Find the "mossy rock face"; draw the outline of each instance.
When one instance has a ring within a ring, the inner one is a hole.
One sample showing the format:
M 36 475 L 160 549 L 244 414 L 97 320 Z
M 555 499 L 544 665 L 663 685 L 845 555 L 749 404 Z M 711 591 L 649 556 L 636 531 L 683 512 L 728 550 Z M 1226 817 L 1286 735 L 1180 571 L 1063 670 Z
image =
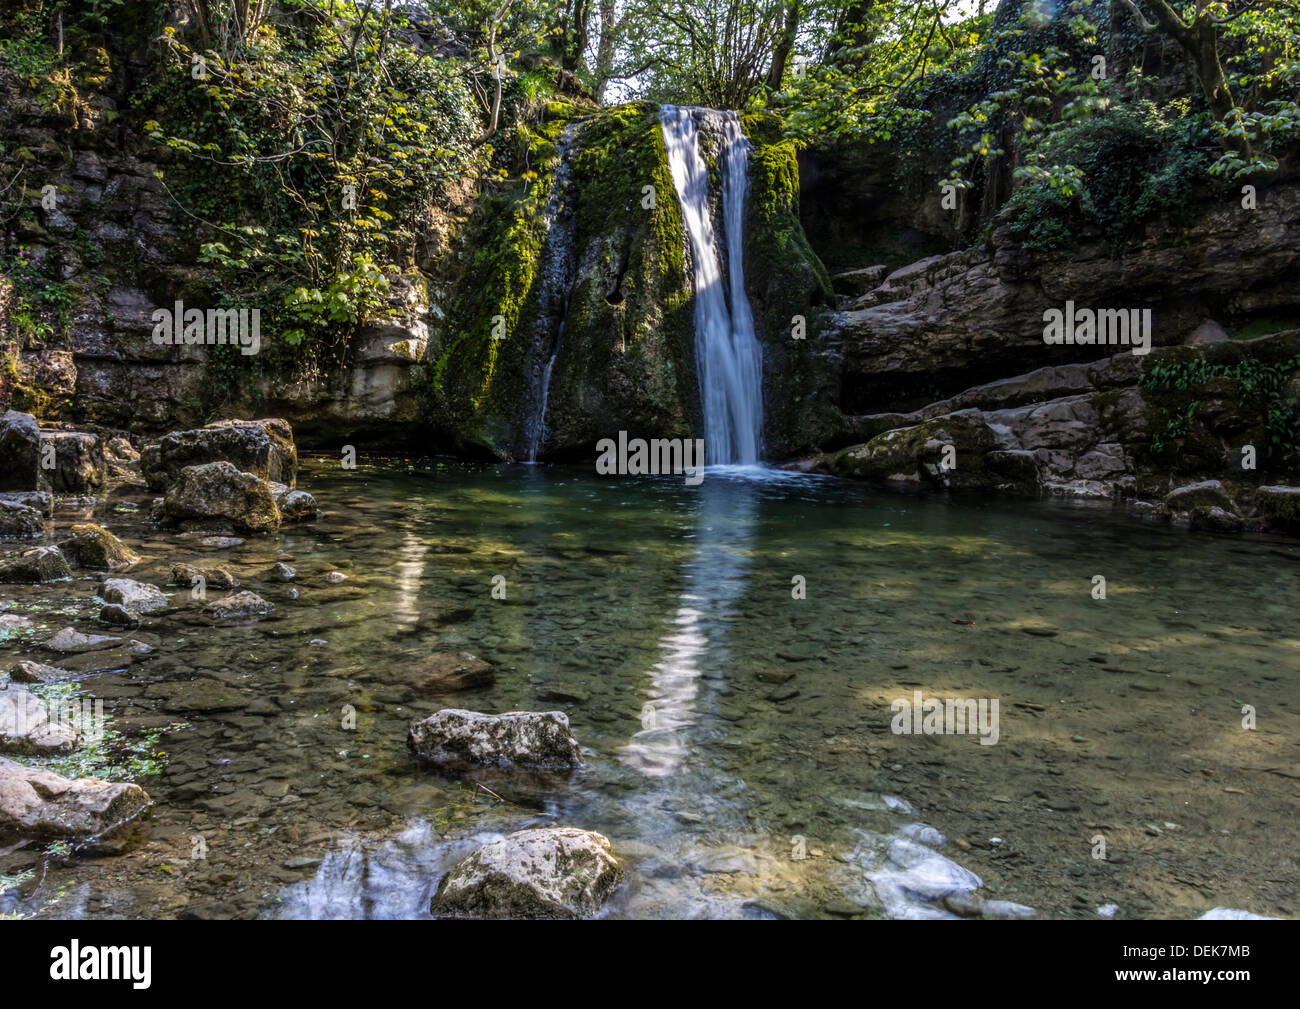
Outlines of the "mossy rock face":
M 590 455 L 597 441 L 625 429 L 634 437 L 692 437 L 701 427 L 696 369 L 693 288 L 681 215 L 655 105 L 641 101 L 581 117 L 581 108 L 553 101 L 530 141 L 531 185 L 518 184 L 482 200 L 464 233 L 460 274 L 453 279 L 446 317 L 433 335 L 424 381 L 429 418 L 466 446 L 477 446 L 499 457 L 519 458 L 527 451 L 526 427 L 537 406 L 539 378 L 559 337 L 549 388 L 543 456 L 557 458 Z M 790 455 L 816 444 L 831 429 L 833 384 L 820 351 L 824 336 L 820 308 L 830 303 L 830 283 L 798 224 L 798 172 L 793 145 L 782 141 L 775 118 L 747 117 L 746 128 L 753 129 L 746 239 L 746 284 L 765 358 L 766 454 Z M 555 180 L 564 128 L 576 131 L 562 209 L 572 228 L 571 274 L 567 307 L 547 283 L 545 208 Z M 806 319 L 806 340 L 792 340 L 792 319 L 798 314 Z
M 808 242 L 799 219 L 799 174 L 795 143 L 781 139 L 779 120 L 773 115 L 756 115 L 743 117 L 744 132 L 750 138 L 749 181 L 744 243 L 746 286 L 764 356 L 765 452 L 769 457 L 786 457 L 812 450 L 829 440 L 838 423 L 836 378 L 826 351 L 830 307 L 834 302 L 830 277 Z
M 965 411 L 927 421 L 911 427 L 895 429 L 879 435 L 866 443 L 841 450 L 827 460 L 827 468 L 835 475 L 918 489 L 928 487 L 958 490 L 982 490 L 1010 483 L 1023 492 L 1033 492 L 1038 477 L 1020 460 L 1008 458 L 1009 453 L 998 453 L 990 460 L 995 444 L 993 433 L 977 411 Z

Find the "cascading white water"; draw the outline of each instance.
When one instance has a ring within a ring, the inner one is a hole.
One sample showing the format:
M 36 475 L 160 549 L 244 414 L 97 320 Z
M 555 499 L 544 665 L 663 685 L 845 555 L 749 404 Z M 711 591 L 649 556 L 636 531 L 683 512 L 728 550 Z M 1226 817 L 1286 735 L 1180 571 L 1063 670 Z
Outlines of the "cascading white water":
M 534 409 L 524 432 L 529 462 L 536 462 L 546 434 L 546 416 L 552 372 L 560 350 L 575 267 L 573 260 L 574 220 L 568 210 L 566 199 L 572 167 L 569 154 L 576 138 L 576 125 L 569 125 L 563 132 L 557 146 L 558 162 L 543 217 L 546 234 L 542 257 L 538 317 L 534 339 L 535 354 L 534 369 L 540 369 L 540 375 L 533 385 Z M 548 353 L 546 344 L 554 332 L 554 339 Z
M 706 457 L 710 464 L 753 464 L 759 462 L 762 426 L 762 356 L 744 286 L 743 217 L 748 185 L 748 147 L 737 113 L 665 105 L 660 114 L 668 161 L 690 243 L 694 268 L 696 351 L 701 393 Z M 727 274 L 725 283 L 710 211 L 708 171 L 700 147 L 701 131 L 720 135 L 719 165 L 723 224 L 727 254 Z

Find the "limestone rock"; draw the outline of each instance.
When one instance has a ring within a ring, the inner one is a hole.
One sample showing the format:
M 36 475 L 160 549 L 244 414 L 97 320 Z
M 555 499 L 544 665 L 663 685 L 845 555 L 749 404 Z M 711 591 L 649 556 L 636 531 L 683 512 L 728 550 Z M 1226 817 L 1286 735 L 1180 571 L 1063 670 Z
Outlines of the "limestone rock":
M 274 611 L 274 605 L 251 591 L 241 591 L 211 601 L 202 610 L 203 614 L 217 620 L 254 616 L 264 616 Z
M 38 489 L 40 450 L 40 432 L 36 420 L 29 414 L 8 410 L 0 419 L 0 491 L 29 491 Z
M 241 531 L 265 531 L 277 528 L 282 518 L 269 485 L 253 473 L 238 470 L 231 462 L 222 461 L 185 467 L 167 494 L 162 507 L 165 524 L 191 526 L 218 521 L 227 522 Z
M 72 536 L 59 544 L 59 548 L 70 562 L 78 567 L 100 570 L 114 570 L 139 563 L 140 557 L 112 533 L 100 526 L 90 523 L 73 525 L 71 529 Z
M 60 630 L 45 643 L 45 648 L 66 654 L 72 654 L 94 651 L 122 644 L 124 639 L 118 637 L 94 634 L 85 634 L 70 627 L 65 627 Z
M 52 467 L 42 467 L 41 474 L 53 492 L 63 494 L 92 494 L 103 487 L 107 478 L 107 466 L 103 445 L 98 436 L 92 433 L 65 431 L 46 431 L 41 433 L 43 455 L 54 463 Z
M 409 729 L 408 744 L 420 756 L 436 762 L 539 768 L 564 768 L 580 766 L 583 762 L 577 741 L 570 731 L 567 714 L 559 711 L 543 712 L 510 712 L 494 715 L 459 709 L 444 709 L 424 719 L 413 722 Z
M 120 605 L 128 612 L 136 616 L 158 612 L 167 609 L 170 604 L 166 595 L 159 589 L 153 585 L 125 578 L 112 578 L 105 581 L 100 592 L 101 597 L 108 603 Z
M 59 667 L 48 665 L 31 660 L 23 660 L 16 663 L 10 671 L 10 678 L 13 682 L 24 684 L 58 682 L 72 678 L 73 673 Z
M 170 584 L 194 588 L 201 584 L 206 588 L 211 587 L 226 589 L 233 589 L 239 586 L 239 581 L 228 568 L 221 566 L 195 565 L 181 563 L 172 566 L 169 578 Z
M 200 429 L 172 432 L 141 452 L 141 473 L 151 490 L 164 490 L 177 479 L 184 468 L 220 462 L 231 463 L 237 470 L 250 473 L 264 481 L 277 481 L 292 489 L 296 479 L 297 455 L 289 422 L 281 419 L 265 419 L 252 421 L 233 420 L 216 422 Z
M 306 491 L 298 490 L 289 490 L 276 496 L 276 502 L 284 522 L 295 522 L 314 521 L 318 514 L 318 506 L 313 496 Z
M 47 770 L 26 766 L 0 757 L 0 836 L 76 840 L 106 838 L 141 814 L 152 804 L 148 794 L 136 784 L 113 783 L 93 778 L 68 779 Z
M 77 744 L 77 733 L 68 721 L 54 717 L 45 700 L 32 693 L 26 686 L 15 683 L 0 684 L 0 752 L 14 754 L 37 755 L 65 754 L 75 751 Z
M 14 499 L 14 495 L 0 495 L 0 536 L 13 537 L 38 537 L 44 534 L 45 516 L 35 508 Z
M 403 678 L 411 682 L 417 691 L 430 694 L 447 693 L 490 686 L 495 680 L 493 667 L 485 661 L 467 653 L 439 653 L 420 657 L 402 665 Z
M 51 546 L 43 546 L 26 551 L 16 556 L 10 556 L 0 563 L 0 583 L 40 583 L 70 577 L 71 571 L 66 560 L 57 547 Z
M 487 844 L 453 867 L 441 882 L 430 906 L 435 916 L 505 919 L 576 919 L 594 916 L 613 892 L 624 873 L 608 839 L 600 834 L 571 827 L 546 827 L 519 831 Z

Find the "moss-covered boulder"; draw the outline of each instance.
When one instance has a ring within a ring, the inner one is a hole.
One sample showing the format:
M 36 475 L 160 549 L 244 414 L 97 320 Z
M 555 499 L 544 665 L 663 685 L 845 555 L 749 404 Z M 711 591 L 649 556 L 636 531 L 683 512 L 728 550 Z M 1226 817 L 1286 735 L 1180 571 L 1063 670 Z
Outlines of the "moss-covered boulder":
M 113 570 L 129 566 L 138 562 L 141 558 L 112 533 L 100 526 L 88 523 L 72 525 L 70 537 L 60 542 L 59 547 L 67 559 L 77 567 L 99 570 Z
M 826 468 L 836 475 L 916 489 L 927 487 L 960 490 L 988 489 L 999 480 L 1027 476 L 1020 468 L 1028 465 L 1028 460 L 997 457 L 995 468 L 986 457 L 996 448 L 993 433 L 979 411 L 969 410 L 882 433 L 866 443 L 841 450 L 826 461 Z

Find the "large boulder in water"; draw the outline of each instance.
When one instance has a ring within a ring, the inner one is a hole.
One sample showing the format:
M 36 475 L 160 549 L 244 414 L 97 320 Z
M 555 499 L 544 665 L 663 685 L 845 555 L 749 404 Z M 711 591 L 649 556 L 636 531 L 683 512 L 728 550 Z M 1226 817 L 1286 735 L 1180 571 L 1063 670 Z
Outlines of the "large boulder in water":
M 255 531 L 273 530 L 280 525 L 281 516 L 271 488 L 267 482 L 251 472 L 242 471 L 230 462 L 223 461 L 185 467 L 167 494 L 162 506 L 164 524 L 207 529 L 213 522 L 226 523 L 240 530 Z
M 145 447 L 140 458 L 141 474 L 152 491 L 164 490 L 176 480 L 184 468 L 217 462 L 230 462 L 240 471 L 251 473 L 263 480 L 281 483 L 292 489 L 296 481 L 297 457 L 290 424 L 281 418 L 250 421 L 220 421 L 200 429 L 171 432 L 155 443 Z
M 36 420 L 29 414 L 8 410 L 0 419 L 0 491 L 28 491 L 37 489 L 39 477 L 40 443 L 40 432 Z
M 609 840 L 600 834 L 571 827 L 551 827 L 522 830 L 487 844 L 453 867 L 441 882 L 430 906 L 435 916 L 507 919 L 575 919 L 593 916 L 613 892 L 623 874 Z
M 113 783 L 93 778 L 69 779 L 47 770 L 27 766 L 0 757 L 0 838 L 22 838 L 80 840 L 94 838 L 102 843 L 124 825 L 134 820 L 152 804 L 149 795 L 137 784 Z
M 41 433 L 42 453 L 48 465 L 42 467 L 41 475 L 54 493 L 81 495 L 95 493 L 105 485 L 107 478 L 107 465 L 103 443 L 98 436 L 92 433 L 69 431 L 46 431 Z
M 539 712 L 510 712 L 494 715 L 460 709 L 444 709 L 426 718 L 413 722 L 409 729 L 408 744 L 419 756 L 436 762 L 485 766 L 514 766 L 540 769 L 578 767 L 583 763 L 578 743 L 570 731 L 567 715 L 561 711 Z

